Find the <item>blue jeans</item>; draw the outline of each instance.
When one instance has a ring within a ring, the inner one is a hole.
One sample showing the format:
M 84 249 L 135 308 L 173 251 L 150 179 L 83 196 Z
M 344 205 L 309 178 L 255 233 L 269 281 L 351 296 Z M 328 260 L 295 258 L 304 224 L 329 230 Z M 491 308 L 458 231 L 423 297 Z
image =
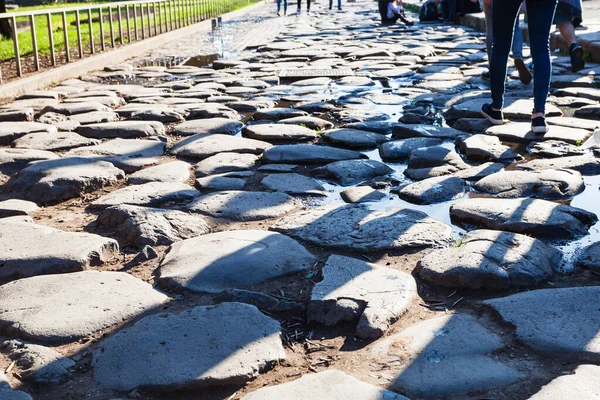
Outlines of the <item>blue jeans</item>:
M 339 9 L 341 9 L 341 0 L 338 0 L 337 3 L 338 10 Z M 329 8 L 331 9 L 333 5 L 333 0 L 329 0 Z
M 534 106 L 533 113 L 544 113 L 549 90 L 551 75 L 551 65 L 549 43 L 550 33 L 557 4 L 557 0 L 525 0 L 527 9 L 531 55 L 535 66 L 534 75 Z M 490 74 L 492 98 L 492 107 L 499 109 L 503 108 L 504 101 L 505 83 L 507 72 L 507 63 L 518 13 L 522 0 L 501 0 L 493 2 L 492 12 L 493 28 L 493 40 L 490 64 Z
M 282 0 L 277 0 L 277 11 L 280 12 L 281 6 L 281 4 Z M 287 11 L 287 0 L 283 0 L 284 6 L 284 13 L 288 12 Z
M 486 26 L 486 46 L 488 55 L 491 59 L 492 48 L 493 32 L 492 9 L 492 5 L 487 4 L 480 0 L 479 2 L 480 6 L 483 11 L 485 16 Z M 517 17 L 514 32 L 512 46 L 512 53 L 514 59 L 523 59 L 522 51 L 523 47 L 523 35 L 521 30 L 519 26 L 519 20 Z

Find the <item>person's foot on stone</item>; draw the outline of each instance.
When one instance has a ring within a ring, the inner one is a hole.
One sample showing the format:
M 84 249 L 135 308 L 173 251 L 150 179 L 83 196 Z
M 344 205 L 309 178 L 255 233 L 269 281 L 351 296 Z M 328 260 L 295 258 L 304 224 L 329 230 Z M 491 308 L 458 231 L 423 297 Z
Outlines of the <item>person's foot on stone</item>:
M 310 15 L 310 10 L 307 10 L 306 14 L 309 15 Z
M 278 10 L 277 15 L 277 16 L 281 16 L 281 14 Z
M 522 59 L 515 59 L 514 62 L 516 68 L 518 72 L 520 80 L 523 84 L 527 84 L 531 82 L 532 78 L 532 75 Z
M 536 133 L 540 133 L 543 134 L 548 132 L 549 128 L 546 122 L 546 120 L 544 116 L 538 116 L 536 117 L 532 117 L 531 124 L 531 128 L 532 132 Z
M 490 81 L 490 74 L 489 70 L 486 70 L 481 73 L 481 78 L 487 81 Z
M 577 72 L 585 68 L 585 62 L 583 58 L 584 55 L 583 50 L 577 43 L 573 43 L 570 47 L 571 67 L 571 72 Z
M 493 109 L 491 104 L 487 103 L 489 104 L 484 104 L 481 109 L 481 114 L 485 117 L 492 123 L 496 125 L 501 125 L 505 123 L 502 110 L 497 110 Z

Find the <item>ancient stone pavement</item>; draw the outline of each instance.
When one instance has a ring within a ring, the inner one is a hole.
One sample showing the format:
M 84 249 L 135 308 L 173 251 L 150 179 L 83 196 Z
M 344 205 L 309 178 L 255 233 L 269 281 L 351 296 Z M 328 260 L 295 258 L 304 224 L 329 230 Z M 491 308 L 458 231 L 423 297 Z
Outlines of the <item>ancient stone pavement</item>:
M 271 2 L 208 36 L 194 36 L 131 61 L 24 96 L 0 108 L 0 399 L 312 399 L 600 399 L 600 200 L 600 94 L 597 64 L 572 75 L 566 57 L 555 56 L 548 135 L 536 136 L 528 130 L 532 85 L 522 86 L 511 67 L 506 112 L 511 123 L 493 128 L 477 112 L 489 95 L 489 84 L 479 77 L 487 64 L 482 34 L 455 25 L 427 24 L 380 26 L 374 1 L 357 1 L 330 12 L 322 1 L 310 13 L 277 18 Z

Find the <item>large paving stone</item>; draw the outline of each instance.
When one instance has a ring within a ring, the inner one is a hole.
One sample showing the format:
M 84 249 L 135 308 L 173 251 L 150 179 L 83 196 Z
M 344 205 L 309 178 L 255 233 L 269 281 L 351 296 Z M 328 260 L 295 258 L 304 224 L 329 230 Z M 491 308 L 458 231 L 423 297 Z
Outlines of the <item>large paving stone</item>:
M 550 169 L 568 169 L 577 171 L 583 175 L 595 175 L 600 174 L 600 159 L 592 156 L 585 155 L 581 156 L 570 156 L 548 159 L 536 159 L 517 165 L 518 168 L 533 171 L 544 171 Z
M 160 285 L 176 290 L 189 290 L 206 293 L 218 293 L 230 289 L 243 289 L 279 277 L 296 273 L 311 268 L 318 260 L 295 240 L 279 233 L 256 230 L 241 230 L 214 233 L 178 242 L 170 247 L 169 252 L 156 271 Z
M 45 107 L 41 110 L 40 115 L 48 112 L 52 112 L 69 116 L 77 114 L 81 114 L 85 113 L 102 111 L 107 112 L 111 111 L 111 109 L 105 105 L 99 102 L 91 101 L 82 101 L 84 102 L 70 103 L 64 103 L 53 105 L 49 105 Z
M 39 208 L 36 203 L 33 202 L 15 199 L 10 199 L 8 200 L 0 201 L 0 218 L 4 218 L 16 216 L 24 216 L 28 215 L 33 212 L 37 211 Z
M 596 286 L 543 289 L 525 292 L 501 298 L 484 301 L 486 305 L 494 309 L 504 321 L 515 326 L 517 339 L 535 351 L 553 354 L 560 354 L 570 360 L 589 361 L 596 363 L 600 361 L 600 314 L 598 310 L 598 299 L 600 295 L 600 287 Z
M 360 159 L 368 158 L 363 154 L 355 151 L 325 146 L 319 146 L 304 144 L 299 144 L 295 145 L 285 145 L 275 146 L 265 151 L 262 158 L 265 162 L 272 163 L 288 163 L 311 164 L 321 164 L 344 160 Z
M 386 195 L 384 192 L 376 190 L 368 186 L 358 186 L 347 189 L 340 193 L 341 198 L 347 203 L 354 203 L 371 202 L 378 201 L 386 197 Z
M 504 141 L 522 143 L 528 143 L 532 141 L 549 140 L 558 140 L 573 144 L 582 144 L 594 133 L 586 129 L 572 128 L 560 126 L 551 126 L 549 130 L 546 134 L 542 135 L 532 132 L 530 123 L 523 122 L 521 123 L 511 123 L 503 125 L 496 125 L 487 129 L 485 134 L 495 136 Z
M 470 168 L 468 164 L 464 162 L 458 153 L 441 146 L 431 146 L 433 147 L 419 148 L 411 152 L 408 163 L 408 167 L 403 174 L 414 180 L 421 180 L 433 177 L 438 177 L 455 173 L 462 170 L 466 170 Z
M 497 360 L 493 353 L 502 350 L 504 346 L 500 337 L 487 329 L 472 316 L 461 314 L 455 314 L 435 318 L 415 324 L 399 333 L 378 342 L 371 350 L 371 354 L 381 362 L 402 360 L 402 366 L 391 386 L 393 390 L 422 398 L 439 398 L 464 395 L 469 393 L 504 387 L 523 379 L 524 375 L 516 369 Z
M 464 195 L 466 188 L 464 180 L 453 176 L 442 176 L 425 179 L 408 185 L 401 188 L 398 193 L 399 197 L 413 203 L 420 204 L 434 204 L 459 198 Z
M 596 88 L 588 87 L 587 88 L 583 87 L 570 87 L 566 88 L 560 88 L 553 93 L 557 96 L 569 96 L 580 97 L 598 101 L 600 101 L 600 89 Z
M 600 242 L 595 242 L 582 250 L 578 256 L 576 262 L 578 266 L 596 271 L 600 271 Z
M 83 125 L 76 129 L 76 132 L 83 136 L 90 138 L 120 138 L 124 139 L 139 138 L 151 136 L 165 136 L 165 130 L 164 126 L 161 122 L 153 121 L 119 121 L 117 122 L 111 122 L 95 124 Z
M 16 139 L 31 133 L 57 133 L 56 127 L 42 123 L 34 122 L 0 122 L 0 145 L 7 146 Z
M 529 400 L 553 400 L 558 399 L 581 400 L 596 400 L 600 399 L 600 382 L 597 380 L 600 373 L 600 367 L 595 365 L 580 365 L 575 370 L 573 374 L 560 376 L 556 378 L 546 385 L 541 388 L 541 390 L 529 398 Z
M 305 111 L 289 108 L 274 108 L 266 110 L 260 110 L 254 114 L 254 120 L 272 120 L 276 121 L 284 119 L 308 116 L 308 113 Z
M 340 128 L 328 131 L 323 134 L 323 137 L 334 145 L 345 148 L 354 149 L 372 149 L 383 143 L 387 142 L 389 139 L 383 135 L 373 132 L 357 130 L 357 129 Z
M 19 340 L 11 340 L 2 344 L 3 350 L 10 359 L 16 362 L 20 369 L 20 374 L 24 380 L 36 383 L 59 383 L 69 375 L 69 370 L 77 365 L 75 362 L 50 348 L 38 345 L 23 342 Z
M 527 147 L 527 151 L 533 156 L 539 158 L 557 158 L 571 156 L 579 156 L 584 155 L 587 153 L 586 149 L 561 141 L 547 140 L 549 141 L 537 142 L 533 142 Z
M 100 188 L 113 185 L 125 177 L 125 173 L 108 162 L 84 158 L 73 157 L 53 160 L 35 162 L 23 170 L 12 180 L 7 184 L 10 192 L 27 199 L 40 203 L 52 203 L 79 197 L 83 193 L 90 192 Z
M 115 122 L 119 120 L 119 115 L 112 111 L 97 111 L 86 113 L 73 115 L 68 117 L 68 120 L 72 121 L 76 121 L 83 125 L 104 123 Z M 46 113 L 46 115 L 50 113 Z
M 548 169 L 537 172 L 533 172 L 513 170 L 503 171 L 492 174 L 476 182 L 473 187 L 480 192 L 506 198 L 517 197 L 535 197 L 545 199 L 559 199 L 572 197 L 582 192 L 585 188 L 584 180 L 579 172 L 572 170 L 558 170 Z
M 450 207 L 450 214 L 453 219 L 460 223 L 489 229 L 502 230 L 542 237 L 560 239 L 580 237 L 587 234 L 589 228 L 598 221 L 597 216 L 590 212 L 577 208 L 544 200 L 524 198 L 508 199 L 475 198 L 456 203 Z
M 229 172 L 221 174 L 217 174 L 204 177 L 200 177 L 196 179 L 196 185 L 203 189 L 222 191 L 225 190 L 242 190 L 245 186 L 247 182 L 247 178 L 254 174 L 250 171 L 236 171 L 234 172 Z
M 489 162 L 455 172 L 451 175 L 469 181 L 476 181 L 484 177 L 500 171 L 504 169 L 505 165 L 501 163 L 495 163 Z
M 278 121 L 278 123 L 283 124 L 287 124 L 298 125 L 303 126 L 310 129 L 321 130 L 332 129 L 334 126 L 334 124 L 326 120 L 319 118 L 308 116 L 298 116 L 300 117 L 295 117 L 283 119 Z
M 99 160 L 107 161 L 128 173 L 134 172 L 149 165 L 157 164 L 160 161 L 158 157 L 164 155 L 165 145 L 163 142 L 155 140 L 125 139 L 114 139 L 95 146 L 91 146 L 80 148 L 70 150 L 65 156 L 78 157 L 84 157 Z
M 0 111 L 0 122 L 5 122 L 9 121 L 14 122 L 29 122 L 33 121 L 34 115 L 34 110 L 31 108 L 24 108 L 20 109 L 8 109 Z
M 334 255 L 329 257 L 322 271 L 324 278 L 314 286 L 307 312 L 308 321 L 317 322 L 328 326 L 332 326 L 342 322 L 359 320 L 355 334 L 359 338 L 368 339 L 377 338 L 383 335 L 393 322 L 403 314 L 417 295 L 416 284 L 413 277 L 403 272 L 383 267 L 357 259 L 343 256 Z
M 379 146 L 379 154 L 383 161 L 403 161 L 408 159 L 412 151 L 421 148 L 441 145 L 443 140 L 436 138 L 409 138 L 402 140 L 397 140 L 385 143 Z
M 91 203 L 90 207 L 98 209 L 102 209 L 113 206 L 124 204 L 143 206 L 150 206 L 154 207 L 161 206 L 167 203 L 176 202 L 180 203 L 188 201 L 198 196 L 199 192 L 188 184 L 179 183 L 149 182 L 144 184 L 127 186 L 103 196 Z
M 470 160 L 477 161 L 494 161 L 507 162 L 509 163 L 522 158 L 519 154 L 514 151 L 509 147 L 501 143 L 499 138 L 492 136 L 480 134 L 471 136 L 465 138 L 461 137 L 457 139 L 457 146 L 462 153 Z
M 199 197 L 188 204 L 186 207 L 189 211 L 203 213 L 215 217 L 220 217 L 243 221 L 256 220 L 278 217 L 285 214 L 293 209 L 296 205 L 293 198 L 285 193 L 275 192 L 260 192 L 240 191 L 230 190 L 232 191 L 215 192 Z
M 4 400 L 33 400 L 33 398 L 28 394 L 22 391 L 13 391 L 3 371 L 0 371 L 0 397 Z
M 283 218 L 271 227 L 271 229 L 323 247 L 368 252 L 384 250 L 431 247 L 442 247 L 448 245 L 451 241 L 451 227 L 429 217 L 424 213 L 409 209 L 392 209 L 384 212 L 371 210 L 367 205 L 353 204 L 351 205 L 332 205 L 306 210 Z
M 237 171 L 248 171 L 254 167 L 258 160 L 258 156 L 251 154 L 225 153 L 218 153 L 199 162 L 195 165 L 195 173 L 197 177 Z
M 171 148 L 169 152 L 174 155 L 201 160 L 220 153 L 228 152 L 241 153 L 260 154 L 273 146 L 266 142 L 257 140 L 220 134 L 211 134 L 209 135 L 199 134 L 184 139 L 178 142 Z
M 279 173 L 277 174 L 271 174 L 266 176 L 262 179 L 261 184 L 274 191 L 291 194 L 304 195 L 315 195 L 326 196 L 327 194 L 324 187 L 319 182 L 312 178 L 296 173 Z
M 189 113 L 187 117 L 188 120 L 200 119 L 219 118 L 226 118 L 237 121 L 241 118 L 238 112 L 222 104 L 218 103 L 196 103 L 189 109 Z
M 392 168 L 381 162 L 374 160 L 344 160 L 331 163 L 313 170 L 316 175 L 331 179 L 343 185 L 352 185 L 367 180 L 391 174 L 395 171 Z
M 399 394 L 362 382 L 351 376 L 336 370 L 329 369 L 318 373 L 305 375 L 299 379 L 279 385 L 264 387 L 253 392 L 243 397 L 242 400 L 270 400 L 275 399 L 298 400 L 318 399 L 323 400 L 407 400 L 407 398 Z
M 106 208 L 99 216 L 97 220 L 100 225 L 113 230 L 117 237 L 125 243 L 142 247 L 146 245 L 169 245 L 175 242 L 205 234 L 211 231 L 209 224 L 200 217 L 179 211 L 166 209 L 143 207 L 124 204 Z
M 547 119 L 547 123 L 550 125 L 554 125 L 568 127 L 573 128 L 586 129 L 592 131 L 600 128 L 600 121 L 597 121 L 579 118 L 569 117 L 552 117 Z
M 448 127 L 414 124 L 399 124 L 393 126 L 392 135 L 393 138 L 402 139 L 419 137 L 445 139 L 455 139 L 459 136 L 464 134 L 464 133 L 456 129 Z
M 234 135 L 241 131 L 244 124 L 240 122 L 225 118 L 206 118 L 208 119 L 203 119 L 188 121 L 177 125 L 173 128 L 172 135 L 190 136 L 200 134 L 215 134 Z
M 101 271 L 84 271 L 65 274 L 39 276 L 19 280 L 0 286 L 0 297 L 3 305 L 0 311 L 0 328 L 5 334 L 12 335 L 37 342 L 60 343 L 75 341 L 100 330 L 114 326 L 137 316 L 150 309 L 157 307 L 167 300 L 166 296 L 153 289 L 150 285 L 126 273 Z
M 109 260 L 118 254 L 119 246 L 115 240 L 93 234 L 74 232 L 66 232 L 56 229 L 27 222 L 22 222 L 13 218 L 0 219 L 0 262 L 3 266 L 0 272 L 0 280 L 4 281 L 43 274 L 55 274 L 82 270 L 94 265 L 99 265 Z
M 128 178 L 128 182 L 132 184 L 140 184 L 152 182 L 181 183 L 186 182 L 190 176 L 190 164 L 182 161 L 172 161 L 167 163 L 147 168 L 134 173 Z
M 254 306 L 238 303 L 223 303 L 215 306 L 201 306 L 176 314 L 166 313 L 145 317 L 130 327 L 105 340 L 93 354 L 94 378 L 103 387 L 123 391 L 130 391 L 138 387 L 170 388 L 201 387 L 217 385 L 244 384 L 275 363 L 285 359 L 285 353 L 281 343 L 279 323 L 261 313 Z
M 562 253 L 558 250 L 541 241 L 524 235 L 508 232 L 484 230 L 478 230 L 470 232 L 463 237 L 458 246 L 435 251 L 426 255 L 419 263 L 417 269 L 419 277 L 425 282 L 444 287 L 479 289 L 483 288 L 500 289 L 508 289 L 512 287 L 520 287 L 535 286 L 541 284 L 559 268 L 562 260 Z
M 268 141 L 292 141 L 292 142 L 316 139 L 318 135 L 315 131 L 308 128 L 296 125 L 284 124 L 258 124 L 246 126 L 243 130 L 243 135 L 253 139 Z
M 42 132 L 28 134 L 12 142 L 12 147 L 33 149 L 49 151 L 60 151 L 85 146 L 97 145 L 101 143 L 99 140 L 86 138 L 73 132 Z
M 16 149 L 12 148 L 8 149 L 0 149 L 0 169 L 4 170 L 19 169 L 24 167 L 28 164 L 35 161 L 58 160 L 59 156 L 53 152 L 33 149 Z
M 574 116 L 574 117 L 595 120 L 600 120 L 600 105 L 588 105 L 580 108 L 575 111 Z

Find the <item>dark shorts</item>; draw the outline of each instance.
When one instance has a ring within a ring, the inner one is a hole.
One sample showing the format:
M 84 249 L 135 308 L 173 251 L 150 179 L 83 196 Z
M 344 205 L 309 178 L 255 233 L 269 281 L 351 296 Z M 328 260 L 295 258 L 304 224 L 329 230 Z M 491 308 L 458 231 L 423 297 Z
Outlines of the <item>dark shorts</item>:
M 569 4 L 558 2 L 558 3 L 554 19 L 554 24 L 557 24 L 569 21 L 572 22 L 574 27 L 578 27 L 582 22 L 582 14 L 581 10 Z

